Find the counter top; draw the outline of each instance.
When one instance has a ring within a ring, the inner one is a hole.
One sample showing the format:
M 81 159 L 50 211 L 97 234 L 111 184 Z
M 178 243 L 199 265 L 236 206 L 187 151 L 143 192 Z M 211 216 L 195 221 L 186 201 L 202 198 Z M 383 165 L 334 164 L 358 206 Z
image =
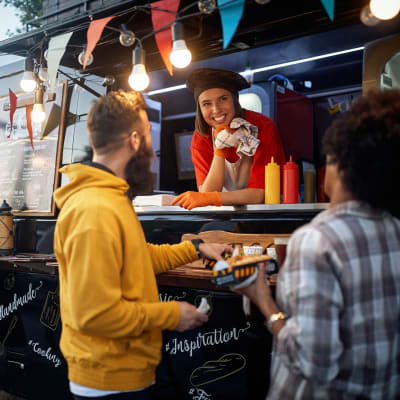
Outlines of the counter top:
M 306 213 L 315 214 L 328 208 L 329 203 L 299 203 L 295 204 L 260 204 L 252 205 L 230 206 L 215 206 L 199 207 L 192 210 L 187 210 L 178 206 L 135 206 L 135 210 L 138 215 L 146 215 L 169 214 L 173 215 L 180 214 L 192 215 L 195 214 L 243 214 L 278 213 Z

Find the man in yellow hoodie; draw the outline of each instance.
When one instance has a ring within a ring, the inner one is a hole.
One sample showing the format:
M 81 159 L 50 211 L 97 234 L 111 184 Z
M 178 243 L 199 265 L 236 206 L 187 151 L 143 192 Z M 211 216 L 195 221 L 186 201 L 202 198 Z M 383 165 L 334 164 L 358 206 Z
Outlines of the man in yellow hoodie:
M 62 320 L 61 350 L 67 361 L 71 391 L 76 399 L 94 398 L 98 397 L 110 399 L 150 399 L 149 388 L 155 378 L 155 369 L 161 359 L 162 329 L 188 330 L 207 322 L 207 315 L 197 311 L 193 305 L 185 302 L 159 302 L 155 275 L 197 259 L 201 256 L 219 259 L 223 253 L 232 251 L 230 246 L 186 241 L 176 245 L 154 245 L 146 243 L 142 228 L 133 208 L 129 189 L 136 193 L 150 178 L 150 161 L 152 156 L 150 126 L 145 109 L 145 103 L 140 93 L 118 91 L 102 96 L 92 107 L 88 115 L 87 125 L 93 154 L 93 161 L 68 165 L 60 170 L 67 174 L 70 182 L 55 192 L 54 197 L 60 212 L 56 225 L 54 248 L 59 265 L 60 291 L 60 305 Z

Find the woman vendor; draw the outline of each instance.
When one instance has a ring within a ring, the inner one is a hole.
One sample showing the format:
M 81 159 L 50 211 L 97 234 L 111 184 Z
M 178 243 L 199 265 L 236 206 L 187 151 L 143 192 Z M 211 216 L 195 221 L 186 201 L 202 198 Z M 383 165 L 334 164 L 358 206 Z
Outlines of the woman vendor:
M 202 69 L 192 71 L 187 80 L 186 85 L 194 94 L 197 109 L 196 114 L 195 129 L 191 144 L 192 159 L 195 169 L 198 192 L 191 191 L 183 193 L 176 197 L 172 203 L 188 209 L 204 206 L 213 205 L 219 206 L 224 205 L 257 204 L 264 203 L 265 165 L 271 161 L 271 156 L 281 167 L 285 162 L 283 148 L 274 123 L 271 119 L 259 113 L 243 109 L 239 104 L 238 95 L 239 91 L 249 87 L 248 82 L 239 74 L 230 71 L 215 69 Z

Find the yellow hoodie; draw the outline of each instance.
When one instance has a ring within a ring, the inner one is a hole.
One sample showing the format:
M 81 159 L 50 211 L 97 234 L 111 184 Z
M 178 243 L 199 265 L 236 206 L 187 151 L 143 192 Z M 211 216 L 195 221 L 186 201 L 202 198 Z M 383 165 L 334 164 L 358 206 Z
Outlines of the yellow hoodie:
M 155 275 L 197 259 L 196 250 L 191 242 L 184 242 L 177 245 L 153 245 L 146 243 L 142 228 L 127 195 L 128 186 L 126 181 L 105 170 L 82 164 L 72 164 L 60 169 L 70 178 L 70 183 L 54 192 L 54 197 L 60 212 L 56 225 L 54 248 L 59 265 L 60 293 L 60 305 L 62 321 L 61 350 L 68 363 L 68 375 L 70 380 L 81 385 L 104 390 L 133 390 L 147 387 L 155 378 L 155 369 L 160 360 L 163 329 L 174 329 L 179 322 L 180 312 L 177 302 L 159 302 Z

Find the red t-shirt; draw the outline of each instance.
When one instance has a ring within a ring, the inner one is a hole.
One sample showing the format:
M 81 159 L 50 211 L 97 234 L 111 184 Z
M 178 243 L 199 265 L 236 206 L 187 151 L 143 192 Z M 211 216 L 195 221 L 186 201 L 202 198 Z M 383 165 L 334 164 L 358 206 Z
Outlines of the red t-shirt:
M 274 161 L 282 167 L 285 162 L 285 157 L 282 144 L 275 125 L 271 119 L 259 113 L 248 110 L 245 110 L 245 114 L 244 119 L 258 127 L 258 138 L 260 142 L 253 158 L 248 184 L 248 188 L 257 188 L 264 189 L 265 185 L 265 165 L 271 161 L 271 157 L 274 156 Z M 192 159 L 195 169 L 197 186 L 202 185 L 208 174 L 213 158 L 213 147 L 211 129 L 207 137 L 200 136 L 195 130 L 192 138 L 191 147 Z M 236 162 L 239 158 L 236 152 L 236 148 L 229 148 L 226 159 L 232 163 Z

